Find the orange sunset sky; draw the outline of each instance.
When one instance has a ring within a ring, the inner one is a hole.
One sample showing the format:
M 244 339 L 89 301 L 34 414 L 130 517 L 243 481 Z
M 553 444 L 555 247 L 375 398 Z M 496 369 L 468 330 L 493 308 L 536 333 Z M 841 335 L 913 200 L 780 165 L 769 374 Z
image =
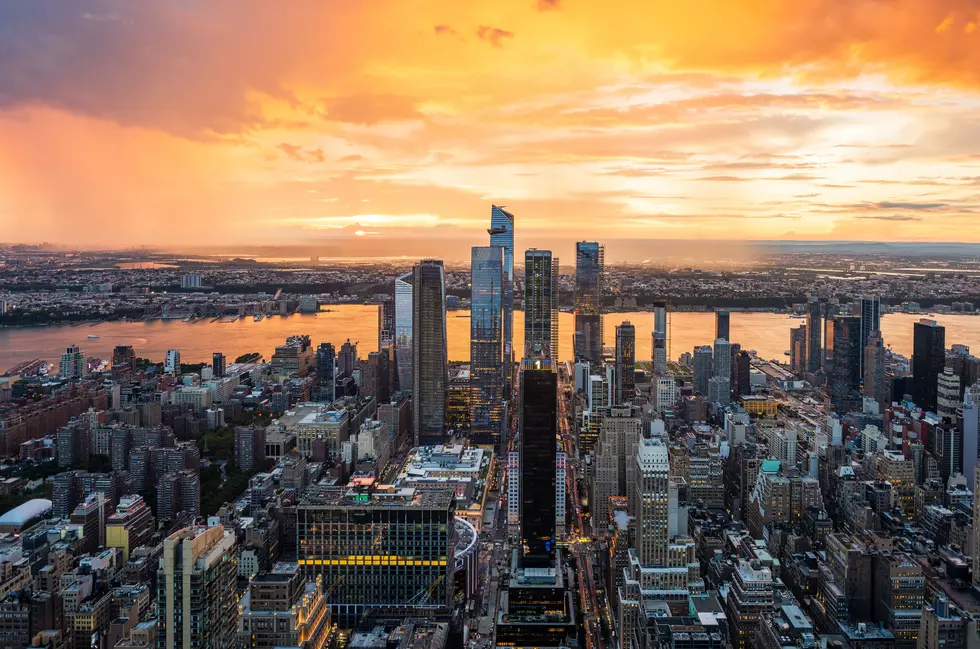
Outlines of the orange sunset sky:
M 491 201 L 517 213 L 519 237 L 539 245 L 549 238 L 684 239 L 838 239 L 980 241 L 980 0 L 28 0 L 0 0 L 0 241 L 47 241 L 80 246 L 180 246 L 339 243 L 351 254 L 368 253 L 383 240 L 438 253 L 445 241 L 484 242 Z

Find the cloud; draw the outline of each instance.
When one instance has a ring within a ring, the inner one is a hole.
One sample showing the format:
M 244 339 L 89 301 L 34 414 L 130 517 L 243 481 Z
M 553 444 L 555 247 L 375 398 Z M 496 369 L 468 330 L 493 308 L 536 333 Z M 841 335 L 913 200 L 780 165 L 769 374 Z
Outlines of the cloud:
M 897 221 L 903 222 L 906 221 L 922 221 L 921 217 L 912 215 L 865 215 L 855 217 L 864 220 L 870 220 Z
M 941 209 L 947 207 L 949 203 L 928 203 L 906 202 L 901 202 L 884 201 L 876 203 L 878 208 L 885 209 L 896 209 L 919 210 L 927 211 Z
M 319 148 L 307 151 L 304 151 L 301 146 L 288 143 L 280 143 L 276 148 L 282 151 L 289 158 L 299 162 L 316 163 L 322 163 L 326 161 L 326 157 L 324 151 Z
M 449 35 L 458 36 L 458 32 L 450 26 L 445 24 L 439 24 L 434 26 L 434 33 L 437 35 Z
M 712 176 L 697 178 L 701 181 L 724 182 L 747 182 L 751 181 L 751 179 L 743 177 L 727 175 L 721 175 L 719 176 Z
M 344 156 L 338 159 L 339 162 L 354 162 L 366 160 L 364 156 L 357 154 L 352 154 L 350 155 Z
M 482 25 L 477 28 L 476 33 L 477 37 L 488 42 L 495 47 L 501 47 L 503 43 L 504 39 L 509 39 L 515 37 L 512 32 L 495 27 Z
M 423 115 L 416 109 L 415 100 L 411 97 L 388 93 L 364 93 L 324 100 L 325 107 L 324 114 L 328 120 L 369 126 L 385 122 L 400 121 L 406 121 L 422 119 Z
M 538 11 L 546 11 L 559 9 L 560 5 L 560 0 L 538 0 L 537 5 Z

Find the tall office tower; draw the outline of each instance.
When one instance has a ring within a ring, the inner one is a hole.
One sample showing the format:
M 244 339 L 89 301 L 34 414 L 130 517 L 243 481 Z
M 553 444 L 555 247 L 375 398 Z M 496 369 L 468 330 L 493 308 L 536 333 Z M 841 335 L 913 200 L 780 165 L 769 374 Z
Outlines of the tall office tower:
M 335 617 L 343 625 L 375 609 L 400 608 L 407 612 L 415 608 L 448 612 L 454 582 L 453 538 L 455 531 L 455 491 L 451 488 L 420 489 L 390 486 L 373 486 L 312 487 L 304 492 L 296 508 L 296 531 L 298 542 L 298 563 L 308 579 L 322 576 L 323 586 Z
M 635 398 L 635 328 L 629 321 L 625 321 L 620 325 L 616 327 L 615 388 L 615 405 L 632 403 Z
M 107 518 L 105 529 L 105 543 L 106 547 L 120 548 L 123 562 L 128 561 L 132 549 L 139 547 L 149 542 L 156 530 L 156 520 L 149 506 L 140 495 L 130 495 L 121 498 L 115 512 Z
M 510 451 L 507 455 L 507 478 L 508 500 L 507 522 L 508 526 L 516 529 L 520 523 L 520 483 L 521 479 L 520 470 L 520 453 L 517 451 Z
M 112 366 L 112 376 L 114 380 L 121 380 L 131 377 L 135 369 L 135 351 L 131 345 L 116 345 L 113 351 Z
M 537 356 L 543 352 L 554 361 L 558 360 L 556 353 L 558 338 L 553 335 L 557 326 L 557 275 L 556 271 L 557 261 L 548 250 L 529 249 L 525 253 L 524 341 L 524 357 Z
M 166 353 L 164 368 L 164 372 L 168 374 L 179 374 L 181 370 L 180 352 L 176 349 L 169 349 Z
M 513 297 L 514 275 L 514 235 L 515 217 L 500 206 L 493 205 L 491 211 L 491 227 L 487 230 L 490 237 L 490 246 L 503 248 L 503 269 L 504 281 L 502 292 L 504 377 L 505 385 L 509 386 L 512 374 L 514 361 L 513 338 Z
M 224 354 L 220 352 L 214 352 L 212 358 L 212 362 L 213 376 L 216 378 L 220 378 L 224 377 L 226 369 L 226 358 Z
M 521 563 L 525 567 L 551 568 L 555 554 L 556 512 L 556 449 L 558 442 L 558 390 L 557 375 L 553 370 L 551 360 L 526 360 L 521 368 L 520 408 L 519 415 L 520 473 L 521 479 L 520 492 L 521 504 L 520 517 L 522 545 L 524 553 Z
M 715 312 L 716 318 L 716 339 L 723 339 L 727 341 L 731 341 L 730 334 L 730 322 L 731 318 L 729 310 L 719 310 Z
M 379 305 L 378 310 L 378 318 L 379 322 L 378 329 L 379 333 L 378 346 L 379 349 L 391 346 L 394 342 L 395 316 L 395 302 L 391 296 L 385 296 Z
M 233 646 L 237 624 L 237 591 L 236 586 L 238 555 L 235 533 L 219 525 L 205 529 L 189 527 L 174 533 L 164 540 L 163 553 L 157 573 L 156 615 L 158 626 L 157 649 L 227 649 Z
M 331 403 L 335 400 L 336 372 L 335 366 L 336 360 L 335 348 L 331 343 L 323 342 L 319 344 L 316 352 L 317 392 L 318 396 L 317 400 Z
M 733 574 L 725 605 L 727 617 L 734 622 L 729 627 L 731 645 L 736 649 L 744 649 L 755 646 L 755 636 L 763 615 L 773 610 L 774 588 L 773 577 L 770 569 L 759 564 L 741 559 Z
M 736 355 L 733 362 L 735 379 L 733 389 L 737 397 L 746 396 L 751 394 L 751 367 L 750 356 L 748 352 L 744 350 L 739 350 Z
M 504 390 L 503 291 L 504 274 L 503 247 L 472 247 L 471 267 L 470 403 L 471 419 L 471 433 L 476 442 L 497 444 L 501 441 Z
M 808 305 L 806 325 L 807 343 L 806 360 L 808 372 L 816 372 L 820 370 L 823 357 L 821 340 L 821 336 L 823 329 L 823 311 L 822 306 L 817 297 L 811 296 L 808 301 Z
M 604 248 L 596 242 L 577 242 L 576 247 L 575 333 L 575 361 L 586 360 L 597 366 L 602 362 L 603 334 L 602 311 L 604 264 Z
M 708 395 L 711 402 L 726 405 L 730 403 L 731 391 L 732 345 L 726 340 L 718 337 L 714 344 L 714 355 L 712 363 L 712 375 L 709 381 Z
M 660 377 L 666 377 L 668 356 L 667 345 L 667 330 L 666 303 L 662 301 L 656 301 L 654 304 L 654 325 L 652 333 L 652 355 L 653 369 L 655 374 Z
M 880 331 L 881 308 L 880 297 L 873 297 L 861 298 L 860 303 L 861 333 L 861 348 L 863 351 L 868 345 L 872 331 Z M 863 358 L 862 360 L 862 373 L 863 371 Z
M 703 345 L 695 347 L 693 358 L 693 386 L 695 392 L 704 396 L 708 396 L 709 392 L 709 382 L 712 376 L 713 352 L 711 346 Z
M 553 257 L 551 274 L 552 282 L 551 298 L 552 302 L 551 329 L 551 358 L 557 363 L 559 360 L 560 322 L 560 265 L 558 257 Z
M 794 374 L 801 375 L 807 371 L 807 330 L 806 325 L 801 325 L 790 330 L 790 362 L 791 370 Z
M 965 389 L 963 401 L 957 413 L 957 419 L 958 429 L 962 432 L 963 444 L 963 475 L 969 477 L 974 475 L 980 456 L 980 397 L 980 390 L 975 386 Z
M 408 393 L 412 392 L 413 369 L 412 364 L 413 346 L 414 286 L 414 271 L 398 277 L 394 280 L 394 331 L 395 363 L 398 375 L 398 390 Z
M 337 357 L 337 372 L 338 378 L 345 378 L 353 375 L 354 370 L 357 366 L 358 357 L 357 354 L 357 343 L 352 343 L 348 338 L 341 347 Z
M 84 356 L 79 347 L 74 345 L 68 347 L 65 353 L 61 355 L 59 367 L 59 372 L 61 376 L 68 378 L 79 378 L 85 375 L 86 370 Z
M 669 558 L 669 517 L 668 494 L 670 468 L 669 463 L 669 450 L 660 438 L 646 438 L 639 441 L 638 451 L 635 457 L 637 483 L 633 502 L 631 508 L 636 518 L 636 544 L 637 554 L 640 564 L 644 566 L 667 566 Z
M 414 445 L 442 444 L 445 440 L 444 429 L 448 380 L 444 267 L 441 260 L 423 260 L 414 267 L 413 280 L 412 359 L 413 419 Z
M 885 366 L 886 355 L 883 340 L 879 331 L 872 331 L 863 352 L 863 396 L 875 400 L 879 405 L 880 411 L 883 412 L 888 400 L 888 386 L 886 381 Z
M 564 536 L 565 532 L 566 518 L 567 486 L 567 454 L 563 452 L 556 452 L 556 492 L 555 496 L 556 514 L 556 528 L 559 535 Z
M 911 392 L 916 405 L 930 412 L 936 412 L 938 404 L 938 378 L 945 366 L 945 328 L 933 320 L 923 319 L 914 324 L 913 339 L 912 374 Z
M 938 376 L 937 391 L 937 405 L 936 414 L 942 419 L 948 419 L 954 422 L 956 421 L 957 411 L 961 404 L 960 399 L 960 380 L 958 376 L 954 374 L 951 366 L 946 366 L 942 373 Z
M 837 412 L 843 414 L 850 411 L 861 410 L 861 360 L 863 353 L 860 340 L 861 332 L 861 319 L 856 316 L 836 316 L 831 319 L 833 335 L 833 363 L 831 377 L 831 402 Z
M 328 649 L 334 642 L 330 612 L 319 579 L 315 578 L 305 579 L 296 564 L 278 563 L 268 572 L 259 573 L 252 578 L 244 595 L 239 603 L 237 646 L 250 649 L 273 649 L 277 647 L 293 647 L 297 649 Z
M 628 502 L 635 502 L 636 466 L 634 460 L 642 434 L 642 423 L 638 413 L 632 406 L 613 406 L 603 418 L 602 430 L 595 450 L 594 475 L 592 494 L 592 518 L 596 521 L 608 521 L 609 496 L 625 496 Z

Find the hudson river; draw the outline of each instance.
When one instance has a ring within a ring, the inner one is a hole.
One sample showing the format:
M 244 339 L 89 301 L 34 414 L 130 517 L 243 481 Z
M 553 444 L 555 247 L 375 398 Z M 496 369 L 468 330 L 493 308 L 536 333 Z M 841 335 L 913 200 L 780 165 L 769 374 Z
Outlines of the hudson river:
M 346 339 L 357 342 L 359 357 L 377 349 L 377 306 L 351 305 L 330 305 L 331 312 L 285 317 L 273 316 L 256 323 L 250 316 L 230 323 L 202 321 L 187 323 L 178 320 L 135 322 L 107 322 L 90 325 L 0 329 L 0 372 L 24 360 L 39 358 L 55 363 L 66 347 L 77 344 L 86 355 L 110 360 L 113 347 L 120 344 L 131 344 L 139 356 L 162 362 L 167 349 L 179 349 L 184 362 L 210 361 L 213 351 L 223 352 L 231 360 L 244 353 L 259 352 L 268 360 L 276 347 L 290 334 L 309 334 L 313 343 L 328 341 L 339 347 Z M 745 349 L 755 350 L 764 358 L 786 360 L 785 352 L 789 347 L 789 330 L 803 321 L 783 314 L 731 312 L 731 338 Z M 698 345 L 712 343 L 714 336 L 714 313 L 669 313 L 670 358 L 675 358 Z M 630 320 L 636 328 L 638 361 L 651 359 L 652 312 L 608 313 L 604 319 L 606 346 L 615 345 L 615 325 Z M 980 352 L 980 316 L 940 315 L 934 318 L 946 328 L 946 346 L 960 342 Z M 913 323 L 923 316 L 908 314 L 888 314 L 881 319 L 885 343 L 901 354 L 911 356 Z M 452 311 L 447 314 L 449 360 L 468 361 L 470 322 L 467 311 Z M 560 355 L 563 360 L 572 357 L 573 314 L 562 312 L 560 320 Z M 523 349 L 523 311 L 514 311 L 515 350 Z

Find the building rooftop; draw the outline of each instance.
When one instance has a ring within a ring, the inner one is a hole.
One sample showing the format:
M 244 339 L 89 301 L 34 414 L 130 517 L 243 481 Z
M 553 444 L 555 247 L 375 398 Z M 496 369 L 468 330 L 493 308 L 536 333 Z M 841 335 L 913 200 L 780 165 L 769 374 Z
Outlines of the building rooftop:
M 303 506 L 329 506 L 370 508 L 385 507 L 425 508 L 429 509 L 449 507 L 455 499 L 455 490 L 451 488 L 420 489 L 412 487 L 398 487 L 390 485 L 376 485 L 369 487 L 352 486 L 330 487 L 314 486 L 304 492 L 299 504 Z
M 0 516 L 0 525 L 24 525 L 33 519 L 43 515 L 52 509 L 52 501 L 47 499 L 33 499 L 19 505 Z

